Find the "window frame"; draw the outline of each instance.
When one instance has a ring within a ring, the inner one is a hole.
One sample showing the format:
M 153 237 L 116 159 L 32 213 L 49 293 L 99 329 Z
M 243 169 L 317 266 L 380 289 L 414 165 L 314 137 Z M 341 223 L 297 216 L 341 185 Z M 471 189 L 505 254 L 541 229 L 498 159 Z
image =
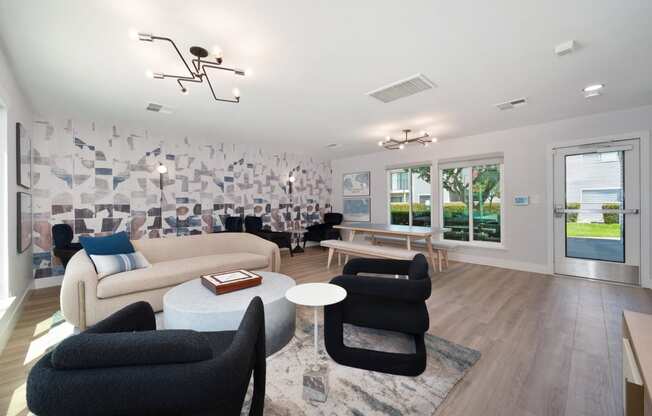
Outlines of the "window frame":
M 443 231 L 440 233 L 442 241 L 449 241 L 454 242 L 463 246 L 507 250 L 505 229 L 506 227 L 505 208 L 506 204 L 504 172 L 504 159 L 500 156 L 499 158 L 481 159 L 473 159 L 456 161 L 456 167 L 471 168 L 471 182 L 469 192 L 469 241 L 445 239 Z M 500 177 L 499 182 L 501 198 L 500 209 L 500 229 L 501 237 L 500 242 L 477 241 L 473 239 L 473 175 L 472 171 L 473 167 L 490 165 L 493 164 L 498 164 Z M 444 223 L 444 205 L 443 170 L 453 168 L 445 163 L 440 163 L 437 167 L 437 173 L 439 198 L 439 220 L 440 228 L 445 228 Z
M 408 194 L 408 203 L 409 207 L 408 214 L 408 226 L 413 226 L 413 203 L 412 199 L 414 190 L 413 191 L 412 169 L 426 167 L 430 170 L 430 192 L 429 192 L 431 204 L 430 205 L 430 227 L 433 227 L 434 211 L 432 202 L 433 200 L 433 179 L 434 165 L 429 162 L 417 163 L 387 167 L 386 166 L 387 189 L 387 224 L 392 225 L 391 219 L 391 194 L 400 192 Z M 392 171 L 399 170 L 401 169 L 407 170 L 408 184 L 408 189 L 394 191 L 392 188 Z M 425 194 L 419 194 L 420 196 Z

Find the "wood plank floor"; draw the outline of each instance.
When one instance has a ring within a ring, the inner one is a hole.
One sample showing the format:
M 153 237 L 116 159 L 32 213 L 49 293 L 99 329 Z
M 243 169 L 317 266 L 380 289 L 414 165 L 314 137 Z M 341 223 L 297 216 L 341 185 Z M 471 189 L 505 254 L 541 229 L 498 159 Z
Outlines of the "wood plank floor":
M 525 415 L 611 416 L 622 414 L 621 389 L 619 378 L 621 357 L 621 316 L 623 308 L 652 314 L 652 291 L 483 266 L 452 262 L 449 270 L 433 276 L 433 291 L 428 303 L 431 321 L 430 333 L 482 351 L 482 358 L 453 390 L 435 415 Z M 26 415 L 24 385 L 27 372 L 46 347 L 56 339 L 56 332 L 63 326 L 54 326 L 51 317 L 59 308 L 57 287 L 32 292 L 6 349 L 0 357 L 0 415 Z M 327 281 L 341 270 L 336 266 L 326 270 L 326 253 L 317 248 L 311 248 L 291 258 L 283 254 L 282 272 L 291 276 L 299 282 Z

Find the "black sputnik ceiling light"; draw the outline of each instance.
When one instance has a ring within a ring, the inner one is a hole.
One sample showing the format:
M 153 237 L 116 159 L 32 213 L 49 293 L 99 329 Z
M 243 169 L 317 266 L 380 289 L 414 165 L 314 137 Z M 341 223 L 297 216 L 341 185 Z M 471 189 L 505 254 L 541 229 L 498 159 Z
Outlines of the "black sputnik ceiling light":
M 415 143 L 419 143 L 426 147 L 431 143 L 437 142 L 437 138 L 431 137 L 429 133 L 423 130 L 418 137 L 408 137 L 412 130 L 408 129 L 402 130 L 404 134 L 404 138 L 400 138 L 396 139 L 389 136 L 385 137 L 385 139 L 378 142 L 378 146 L 384 147 L 385 149 L 392 150 L 403 150 L 406 144 Z
M 199 46 L 193 46 L 188 50 L 193 57 L 190 66 L 173 40 L 169 38 L 141 32 L 134 31 L 130 31 L 130 37 L 135 40 L 146 42 L 165 41 L 171 44 L 188 71 L 188 75 L 175 75 L 147 70 L 146 74 L 149 78 L 156 79 L 175 79 L 179 86 L 182 94 L 188 94 L 188 90 L 184 83 L 202 83 L 206 81 L 215 100 L 225 102 L 236 103 L 240 103 L 240 92 L 238 88 L 233 88 L 232 93 L 234 98 L 228 98 L 218 97 L 215 92 L 209 76 L 205 69 L 209 68 L 232 72 L 236 75 L 241 76 L 249 75 L 251 70 L 227 67 L 222 65 L 223 59 L 223 55 L 220 47 L 214 47 L 210 55 L 207 49 Z

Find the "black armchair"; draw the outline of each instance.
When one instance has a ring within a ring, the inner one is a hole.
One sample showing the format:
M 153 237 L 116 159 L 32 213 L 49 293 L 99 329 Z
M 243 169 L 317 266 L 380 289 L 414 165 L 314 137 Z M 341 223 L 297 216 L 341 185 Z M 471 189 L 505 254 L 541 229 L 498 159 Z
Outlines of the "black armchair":
M 248 307 L 237 331 L 199 332 L 184 330 L 155 330 L 154 312 L 147 302 L 138 302 L 124 308 L 80 334 L 69 337 L 38 361 L 30 372 L 27 382 L 27 401 L 29 409 L 38 416 L 73 415 L 240 415 L 246 392 L 253 371 L 254 389 L 249 415 L 263 415 L 266 376 L 264 307 L 260 297 L 255 297 Z
M 243 232 L 243 222 L 242 217 L 236 216 L 229 216 L 231 217 L 227 217 L 224 223 L 224 230 L 219 232 Z
M 254 234 L 266 240 L 273 242 L 279 246 L 279 248 L 288 248 L 291 256 L 293 256 L 292 241 L 292 235 L 288 232 L 282 232 L 267 230 L 263 228 L 262 218 L 254 216 L 247 216 L 245 219 L 245 231 L 249 233 Z
M 314 224 L 306 228 L 307 230 L 303 237 L 303 245 L 305 249 L 306 241 L 311 241 L 320 242 L 323 240 L 336 239 L 340 239 L 340 229 L 334 229 L 333 226 L 341 224 L 343 220 L 343 215 L 339 213 L 326 213 L 324 216 L 324 223 Z
M 69 261 L 76 252 L 81 250 L 82 248 L 81 244 L 72 242 L 74 234 L 71 226 L 67 224 L 57 224 L 52 227 L 52 236 L 54 245 L 53 252 L 54 255 L 59 258 L 64 268 L 64 270 Z
M 339 303 L 325 307 L 324 320 L 325 342 L 326 350 L 333 359 L 340 364 L 363 369 L 399 375 L 416 376 L 422 373 L 426 366 L 426 354 L 424 336 L 429 327 L 429 316 L 425 302 L 431 295 L 431 284 L 428 272 L 428 262 L 423 254 L 418 254 L 412 261 L 356 258 L 348 262 L 343 269 L 343 275 L 333 278 L 331 282 L 347 290 L 347 298 Z M 365 327 L 399 332 L 411 335 L 414 339 L 415 353 L 394 353 L 361 349 L 344 345 L 343 328 L 344 323 Z M 407 275 L 407 279 L 358 275 L 361 273 Z

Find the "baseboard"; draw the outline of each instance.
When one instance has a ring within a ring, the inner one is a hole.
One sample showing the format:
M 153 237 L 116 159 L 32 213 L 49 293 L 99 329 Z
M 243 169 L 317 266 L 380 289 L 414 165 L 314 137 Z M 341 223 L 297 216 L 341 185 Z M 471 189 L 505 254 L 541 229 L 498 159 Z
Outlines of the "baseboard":
M 544 274 L 549 274 L 549 270 L 548 265 L 521 262 L 495 258 L 490 258 L 470 255 L 461 253 L 449 252 L 449 259 L 451 260 L 469 263 L 509 269 Z
M 19 298 L 15 298 L 9 305 L 6 305 L 4 309 L 0 310 L 0 354 L 2 353 L 9 339 L 22 310 L 23 306 L 28 294 L 32 290 L 28 287 Z
M 62 285 L 63 275 L 53 276 L 34 279 L 32 286 L 33 289 L 41 289 L 51 287 L 58 286 Z

